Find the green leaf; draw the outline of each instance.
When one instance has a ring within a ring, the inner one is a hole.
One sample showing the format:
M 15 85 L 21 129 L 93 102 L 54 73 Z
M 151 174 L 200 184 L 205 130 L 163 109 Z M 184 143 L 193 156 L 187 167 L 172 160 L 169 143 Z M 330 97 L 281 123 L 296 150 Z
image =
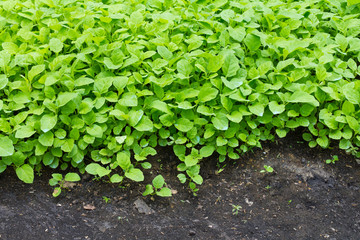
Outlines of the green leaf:
M 206 157 L 210 157 L 213 153 L 215 151 L 215 147 L 211 145 L 205 145 L 207 146 L 203 146 L 200 150 L 200 153 L 201 157 L 206 158 Z
M 134 168 L 130 168 L 129 171 L 125 172 L 125 176 L 130 179 L 137 182 L 140 182 L 144 180 L 144 176 L 142 171 L 140 169 Z
M 264 105 L 258 102 L 254 104 L 249 106 L 249 108 L 250 112 L 258 116 L 263 116 L 264 112 Z
M 130 156 L 124 152 L 119 152 L 117 155 L 117 159 L 116 157 L 117 162 L 121 168 L 125 171 L 127 171 L 130 167 L 131 165 Z
M 237 27 L 235 28 L 229 27 L 229 33 L 230 37 L 231 37 L 235 40 L 239 42 L 243 42 L 242 41 L 244 38 L 246 34 L 246 31 L 244 27 Z
M 32 167 L 28 164 L 25 164 L 20 167 L 16 168 L 16 173 L 19 179 L 26 183 L 33 183 L 34 177 L 34 172 Z
M 165 182 L 164 178 L 160 175 L 156 176 L 152 181 L 152 183 L 155 189 L 159 189 L 163 187 L 165 183 Z
M 247 35 L 244 40 L 244 42 L 247 47 L 250 51 L 256 51 L 261 45 L 260 37 L 257 36 L 253 34 L 247 34 Z
M 222 69 L 224 74 L 227 78 L 235 76 L 237 72 L 240 68 L 239 63 L 239 61 L 234 54 L 229 54 L 227 55 L 226 56 L 224 62 L 222 66 Z
M 31 83 L 34 78 L 34 77 L 43 72 L 45 69 L 45 65 L 43 64 L 40 65 L 37 65 L 32 67 L 31 69 L 28 73 L 28 78 Z
M 183 173 L 177 175 L 177 176 L 179 180 L 181 183 L 185 183 L 187 179 L 185 174 L 181 174 Z
M 218 114 L 214 117 L 211 119 L 211 121 L 216 129 L 224 131 L 228 129 L 228 124 L 229 126 L 228 119 L 225 114 L 221 113 Z
M 202 87 L 200 90 L 198 97 L 199 102 L 205 102 L 209 101 L 213 99 L 217 96 L 219 91 L 217 89 L 210 87 Z
M 48 132 L 41 134 L 39 137 L 38 141 L 44 146 L 45 146 L 49 147 L 53 145 L 54 139 L 54 134 L 51 132 Z
M 57 122 L 57 117 L 55 115 L 49 114 L 45 114 L 47 115 L 43 115 L 40 120 L 41 130 L 45 133 L 49 131 L 54 128 Z
M 56 53 L 57 53 L 61 52 L 63 48 L 63 44 L 60 40 L 56 38 L 52 38 L 51 40 L 50 38 L 49 47 L 50 45 L 50 50 Z
M 6 87 L 8 83 L 8 79 L 5 74 L 0 74 L 0 90 L 5 88 Z
M 153 123 L 150 119 L 150 118 L 144 115 L 140 121 L 135 127 L 135 129 L 139 131 L 144 132 L 148 131 L 149 132 L 153 131 Z
M 157 51 L 161 57 L 167 60 L 169 60 L 173 58 L 173 56 L 172 52 L 169 51 L 169 49 L 163 46 L 158 46 L 157 49 Z
M 359 121 L 357 119 L 351 116 L 346 115 L 348 116 L 346 116 L 346 121 L 347 121 L 351 129 L 352 128 L 355 132 L 359 132 L 359 126 L 360 128 Z
M 185 59 L 181 59 L 181 60 L 177 62 L 177 68 L 178 74 L 179 72 L 182 76 L 186 77 L 189 77 L 192 72 L 193 68 L 189 61 Z
M 67 173 L 65 176 L 65 181 L 74 182 L 80 181 L 81 180 L 80 176 L 76 173 Z
M 103 130 L 99 125 L 95 124 L 93 126 L 89 127 L 86 128 L 87 133 L 91 135 L 92 136 L 99 138 L 102 138 L 103 134 Z
M 186 132 L 190 131 L 193 127 L 194 126 L 193 122 L 192 122 L 189 120 L 185 118 L 179 118 L 174 125 L 175 125 L 175 126 L 178 130 L 182 132 Z
M 113 174 L 110 178 L 110 182 L 113 183 L 119 183 L 123 181 L 123 177 L 118 174 Z
M 271 101 L 269 104 L 269 108 L 272 113 L 275 114 L 280 114 L 285 111 L 285 105 L 281 104 L 280 105 L 275 101 Z
M 360 96 L 359 89 L 356 89 L 355 84 L 354 82 L 350 82 L 352 83 L 345 84 L 342 88 L 344 94 L 346 98 L 350 103 L 355 104 L 360 104 Z
M 32 126 L 22 126 L 16 131 L 15 136 L 15 137 L 19 139 L 28 138 L 32 136 L 32 135 L 36 133 L 36 132 L 33 128 Z
M 172 195 L 172 193 L 170 189 L 166 187 L 163 188 L 159 191 L 156 192 L 156 195 L 163 197 L 171 197 Z
M 14 154 L 14 148 L 12 140 L 9 137 L 5 136 L 4 137 L 0 137 L 0 157 L 5 157 L 10 156 Z
M 57 96 L 56 103 L 57 107 L 61 107 L 65 105 L 76 97 L 77 97 L 77 93 L 67 92 L 61 92 L 60 94 L 59 92 L 58 98 Z
M 132 107 L 136 107 L 138 105 L 138 101 L 137 97 L 134 93 L 130 92 L 125 92 L 127 93 L 124 93 L 119 101 L 119 104 L 123 106 Z
M 293 93 L 287 101 L 289 102 L 296 103 L 308 103 L 316 107 L 319 106 L 319 102 L 315 99 L 315 97 L 306 92 L 298 90 Z
M 97 175 L 97 169 L 102 166 L 98 165 L 100 164 L 95 163 L 91 163 L 89 164 L 85 167 L 85 171 L 90 174 L 93 175 Z
M 151 195 L 154 191 L 153 186 L 149 184 L 147 184 L 146 187 L 145 191 L 143 192 L 143 196 Z

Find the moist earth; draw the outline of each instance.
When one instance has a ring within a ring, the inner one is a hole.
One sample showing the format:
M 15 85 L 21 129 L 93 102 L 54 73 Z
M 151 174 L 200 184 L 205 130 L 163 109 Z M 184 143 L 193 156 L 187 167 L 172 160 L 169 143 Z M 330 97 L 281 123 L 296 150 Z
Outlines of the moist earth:
M 0 239 L 172 239 L 339 239 L 360 239 L 360 166 L 353 157 L 336 148 L 325 150 L 319 148 L 311 149 L 301 139 L 301 133 L 292 133 L 287 138 L 264 144 L 262 149 L 255 149 L 235 161 L 231 160 L 219 164 L 216 155 L 202 161 L 201 171 L 204 181 L 195 197 L 188 186 L 178 182 L 176 167 L 179 163 L 170 148 L 159 149 L 159 154 L 149 160 L 153 166 L 152 170 L 146 170 L 145 182 L 140 184 L 125 181 L 121 185 L 93 179 L 88 175 L 83 175 L 83 179 L 75 184 L 68 184 L 59 197 L 52 197 L 53 188 L 47 184 L 53 171 L 44 169 L 31 185 L 25 184 L 18 180 L 12 168 L 0 175 Z M 172 198 L 162 198 L 154 196 L 143 197 L 142 193 L 145 189 L 145 184 L 150 183 L 152 178 L 159 174 L 164 177 L 173 194 Z M 325 159 L 331 159 L 333 155 L 338 155 L 339 159 L 335 164 L 326 164 Z M 274 173 L 260 172 L 266 164 L 274 169 Z

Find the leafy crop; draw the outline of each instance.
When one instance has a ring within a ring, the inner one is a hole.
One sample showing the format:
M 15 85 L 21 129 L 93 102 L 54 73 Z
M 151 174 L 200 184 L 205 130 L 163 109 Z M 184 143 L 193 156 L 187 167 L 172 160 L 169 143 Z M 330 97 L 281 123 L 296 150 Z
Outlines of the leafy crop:
M 152 168 L 146 158 L 156 155 L 156 146 L 171 146 L 180 162 L 178 166 L 180 182 L 188 182 L 195 194 L 203 180 L 200 174 L 200 162 L 217 152 L 221 163 L 227 158 L 235 159 L 253 147 L 261 147 L 261 141 L 285 137 L 289 131 L 301 127 L 305 129 L 303 137 L 311 147 L 329 147 L 332 142 L 360 158 L 360 129 L 360 65 L 360 8 L 357 0 L 256 1 L 218 0 L 136 0 L 132 1 L 118 0 L 89 1 L 55 0 L 8 0 L 0 2 L 0 172 L 12 166 L 21 180 L 27 183 L 33 182 L 34 170 L 39 171 L 43 166 L 64 170 L 75 167 L 81 173 L 87 172 L 99 178 L 108 178 L 110 182 L 121 183 L 125 177 L 134 181 L 144 181 L 144 169 Z M 164 188 L 153 185 L 157 195 Z

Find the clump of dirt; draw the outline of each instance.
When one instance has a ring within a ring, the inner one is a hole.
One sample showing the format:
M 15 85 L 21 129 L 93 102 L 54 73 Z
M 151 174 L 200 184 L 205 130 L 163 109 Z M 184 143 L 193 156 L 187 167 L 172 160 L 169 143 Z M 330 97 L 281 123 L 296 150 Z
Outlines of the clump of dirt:
M 27 185 L 20 182 L 11 170 L 0 175 L 0 239 L 228 239 L 357 239 L 360 234 L 360 165 L 356 164 L 355 159 L 339 150 L 310 149 L 300 139 L 299 134 L 294 134 L 278 142 L 264 144 L 263 149 L 257 149 L 243 156 L 238 160 L 218 164 L 216 157 L 210 158 L 203 162 L 201 170 L 204 181 L 196 198 L 187 187 L 178 181 L 176 167 L 178 162 L 170 149 L 162 149 L 159 154 L 150 160 L 154 167 L 145 178 L 149 181 L 158 174 L 162 174 L 174 194 L 172 198 L 141 197 L 145 184 L 125 183 L 121 185 L 112 184 L 91 180 L 90 176 L 85 176 L 81 182 L 71 186 L 56 199 L 51 196 L 53 189 L 47 184 L 52 172 L 46 171 L 35 179 L 34 185 Z M 325 164 L 325 160 L 336 154 L 340 160 L 334 164 Z M 265 164 L 274 168 L 274 173 L 261 173 Z

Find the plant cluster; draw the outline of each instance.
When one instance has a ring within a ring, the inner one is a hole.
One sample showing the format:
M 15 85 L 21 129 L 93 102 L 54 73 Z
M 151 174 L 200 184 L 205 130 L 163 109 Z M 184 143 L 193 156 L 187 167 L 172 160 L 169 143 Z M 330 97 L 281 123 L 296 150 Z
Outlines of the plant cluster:
M 44 167 L 65 170 L 71 167 L 118 184 L 125 178 L 135 181 L 144 181 L 143 171 L 152 167 L 147 158 L 156 154 L 156 146 L 171 146 L 179 160 L 179 179 L 196 191 L 203 180 L 200 174 L 200 162 L 216 152 L 221 163 L 227 158 L 235 159 L 253 147 L 261 147 L 261 141 L 285 137 L 289 131 L 301 127 L 306 129 L 303 137 L 311 146 L 329 147 L 330 142 L 338 142 L 340 148 L 349 151 L 359 157 L 360 132 L 360 65 L 360 8 L 357 0 L 338 0 L 334 1 L 314 0 L 295 1 L 223 0 L 136 0 L 132 1 L 120 0 L 5 0 L 0 2 L 0 172 L 9 167 L 15 168 L 17 176 L 26 183 L 33 182 L 34 170 L 39 171 Z M 159 178 L 147 187 L 146 194 L 161 194 L 169 191 L 163 188 L 164 181 Z M 57 174 L 51 184 L 61 183 L 62 179 Z

